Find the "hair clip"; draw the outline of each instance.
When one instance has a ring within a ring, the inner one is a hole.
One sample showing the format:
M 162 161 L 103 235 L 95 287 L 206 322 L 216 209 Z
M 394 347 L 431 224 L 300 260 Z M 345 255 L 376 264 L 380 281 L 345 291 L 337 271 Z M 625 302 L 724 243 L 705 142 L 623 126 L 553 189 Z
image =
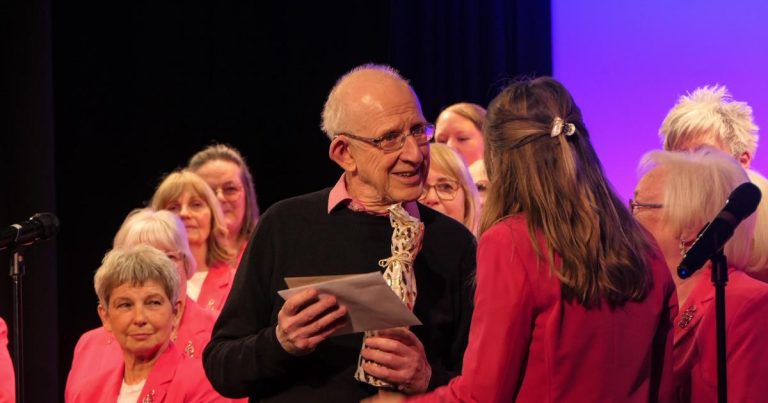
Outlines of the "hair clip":
M 570 136 L 575 133 L 576 128 L 574 124 L 565 122 L 561 117 L 554 118 L 552 128 L 550 134 L 551 137 L 556 137 L 562 134 L 567 135 L 565 136 Z

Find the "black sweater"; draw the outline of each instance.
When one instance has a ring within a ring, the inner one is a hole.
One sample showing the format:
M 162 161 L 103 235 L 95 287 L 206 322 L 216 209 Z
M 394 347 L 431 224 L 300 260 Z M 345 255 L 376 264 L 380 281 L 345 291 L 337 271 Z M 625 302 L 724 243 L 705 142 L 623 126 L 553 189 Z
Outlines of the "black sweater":
M 378 261 L 391 255 L 391 228 L 388 217 L 370 215 L 339 207 L 327 214 L 329 189 L 278 202 L 263 215 L 239 266 L 231 293 L 214 327 L 212 339 L 203 353 L 205 370 L 214 387 L 226 397 L 250 397 L 252 401 L 307 402 L 311 401 L 356 402 L 377 392 L 373 387 L 356 381 L 353 377 L 362 343 L 362 334 L 333 336 L 323 342 L 309 355 L 298 357 L 289 354 L 282 349 L 275 335 L 277 315 L 284 302 L 276 291 L 287 288 L 284 277 L 350 274 L 381 271 Z M 461 223 L 419 204 L 419 212 L 425 227 L 423 246 L 414 263 L 418 293 L 413 313 L 424 323 L 411 329 L 422 342 L 432 369 L 430 388 L 446 384 L 451 377 L 459 374 L 471 317 L 476 245 L 474 237 Z

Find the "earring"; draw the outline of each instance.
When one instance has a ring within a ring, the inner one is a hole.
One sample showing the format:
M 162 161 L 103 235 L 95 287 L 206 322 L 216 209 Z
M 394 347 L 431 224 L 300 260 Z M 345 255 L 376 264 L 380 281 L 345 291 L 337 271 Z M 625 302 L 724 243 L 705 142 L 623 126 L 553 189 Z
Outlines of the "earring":
M 685 240 L 681 237 L 679 240 L 679 247 L 681 255 L 682 256 L 684 257 L 694 242 Z

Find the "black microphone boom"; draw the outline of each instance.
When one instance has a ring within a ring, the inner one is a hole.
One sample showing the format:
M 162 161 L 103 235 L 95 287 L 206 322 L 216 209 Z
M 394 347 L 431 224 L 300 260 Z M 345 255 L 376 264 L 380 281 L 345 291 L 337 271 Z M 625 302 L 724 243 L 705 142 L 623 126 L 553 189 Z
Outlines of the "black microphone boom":
M 690 277 L 694 272 L 701 268 L 704 264 L 715 252 L 720 250 L 730 238 L 740 222 L 749 216 L 756 210 L 761 198 L 761 193 L 758 187 L 748 182 L 740 185 L 730 194 L 723 209 L 700 233 L 693 245 L 684 256 L 677 270 L 678 276 L 683 279 Z
M 51 239 L 57 234 L 59 227 L 59 220 L 53 213 L 39 213 L 29 218 L 29 220 L 0 229 L 0 251 L 7 248 L 33 244 L 39 241 Z

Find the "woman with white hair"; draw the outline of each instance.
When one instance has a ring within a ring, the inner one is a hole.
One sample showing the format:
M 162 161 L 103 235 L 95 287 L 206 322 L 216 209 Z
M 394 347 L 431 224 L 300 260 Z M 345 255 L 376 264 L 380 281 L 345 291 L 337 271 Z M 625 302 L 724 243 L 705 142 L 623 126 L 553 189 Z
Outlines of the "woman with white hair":
M 681 401 L 704 402 L 717 400 L 717 372 L 714 287 L 711 281 L 710 263 L 687 279 L 680 279 L 675 273 L 683 257 L 694 242 L 701 228 L 721 210 L 733 189 L 748 180 L 747 175 L 735 160 L 715 149 L 707 147 L 690 153 L 655 151 L 645 155 L 641 164 L 642 175 L 630 204 L 634 216 L 656 239 L 675 280 L 680 309 L 675 322 L 674 350 L 675 376 L 680 381 L 678 392 Z M 762 319 L 768 314 L 768 285 L 747 276 L 742 270 L 749 263 L 755 219 L 753 214 L 739 225 L 724 249 L 728 261 L 729 280 L 725 290 L 726 302 L 726 339 L 728 382 L 727 394 L 731 401 L 761 401 L 768 383 L 761 374 L 768 373 L 768 346 L 763 339 L 768 332 L 768 322 Z
M 165 253 L 175 263 L 180 281 L 178 286 L 180 293 L 179 320 L 178 325 L 171 336 L 171 340 L 190 358 L 200 358 L 203 350 L 210 339 L 215 318 L 214 314 L 200 307 L 186 295 L 186 281 L 195 271 L 196 264 L 189 249 L 186 232 L 179 218 L 167 210 L 156 211 L 149 209 L 138 209 L 131 212 L 126 218 L 116 235 L 113 244 L 113 248 L 127 248 L 142 244 L 151 246 Z M 72 365 L 68 378 L 65 395 L 69 398 L 82 388 L 82 383 L 93 374 L 122 363 L 122 353 L 114 337 L 103 326 L 89 331 L 81 336 L 75 348 Z
M 206 377 L 200 359 L 190 358 L 177 348 L 172 340 L 181 312 L 180 278 L 176 264 L 165 253 L 147 245 L 139 245 L 126 249 L 115 249 L 106 254 L 102 264 L 94 276 L 94 287 L 99 300 L 98 311 L 104 327 L 114 338 L 121 351 L 122 365 L 111 366 L 101 371 L 92 373 L 71 396 L 67 401 L 72 403 L 175 402 L 227 402 L 232 401 L 217 394 Z
M 749 169 L 756 152 L 758 144 L 758 127 L 753 120 L 752 108 L 746 103 L 733 100 L 725 86 L 705 86 L 681 97 L 676 105 L 669 112 L 659 130 L 665 150 L 674 151 L 692 150 L 702 146 L 714 147 L 734 157 L 747 170 L 750 180 L 762 190 L 764 194 L 768 194 L 768 180 L 756 171 Z M 750 258 L 743 270 L 754 277 L 768 282 L 768 197 L 763 197 L 756 212 L 757 222 Z

